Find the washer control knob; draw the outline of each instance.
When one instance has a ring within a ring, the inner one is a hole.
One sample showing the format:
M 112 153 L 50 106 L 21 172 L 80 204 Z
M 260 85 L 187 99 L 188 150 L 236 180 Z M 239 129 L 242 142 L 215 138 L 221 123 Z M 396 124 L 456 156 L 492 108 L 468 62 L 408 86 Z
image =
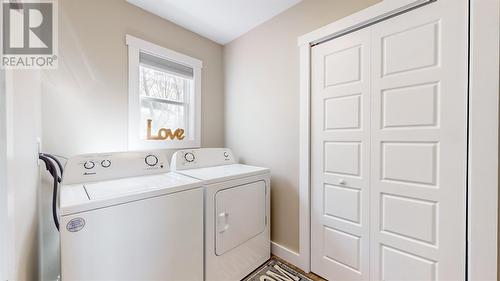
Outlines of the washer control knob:
M 155 166 L 158 162 L 158 158 L 154 155 L 149 155 L 145 157 L 145 163 L 149 166 Z
M 105 168 L 107 168 L 111 166 L 111 161 L 109 160 L 102 160 L 101 162 L 101 166 Z
M 83 165 L 85 169 L 91 169 L 95 167 L 95 163 L 92 161 L 86 161 Z
M 224 152 L 223 156 L 224 154 L 224 157 L 228 158 L 229 157 L 229 153 L 228 152 Z
M 189 152 L 187 153 L 185 153 L 184 157 L 187 162 L 193 162 L 195 159 L 195 157 L 193 153 Z

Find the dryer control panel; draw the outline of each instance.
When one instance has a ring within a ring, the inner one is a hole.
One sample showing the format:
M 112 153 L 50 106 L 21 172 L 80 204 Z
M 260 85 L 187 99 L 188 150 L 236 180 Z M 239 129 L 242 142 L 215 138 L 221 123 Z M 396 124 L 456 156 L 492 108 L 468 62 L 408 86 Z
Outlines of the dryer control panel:
M 225 148 L 202 148 L 200 149 L 191 149 L 183 150 L 175 152 L 172 158 L 171 167 L 172 171 L 177 170 L 182 170 L 200 168 L 228 165 L 237 163 L 236 159 L 231 149 Z
M 66 164 L 62 183 L 67 184 L 81 183 L 95 181 L 109 180 L 126 177 L 148 175 L 169 172 L 169 165 L 167 156 L 164 151 L 134 151 L 130 152 L 101 153 L 80 155 L 69 158 Z

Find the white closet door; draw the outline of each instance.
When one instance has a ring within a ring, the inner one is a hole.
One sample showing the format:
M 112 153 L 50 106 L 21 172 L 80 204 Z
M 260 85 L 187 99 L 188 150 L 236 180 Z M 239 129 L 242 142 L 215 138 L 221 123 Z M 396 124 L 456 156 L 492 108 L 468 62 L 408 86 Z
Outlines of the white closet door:
M 312 48 L 312 68 L 311 127 L 312 145 L 311 174 L 312 210 L 311 225 L 312 271 L 331 280 L 366 280 L 369 276 L 369 205 L 370 125 L 370 30 L 362 30 Z
M 372 160 L 370 188 L 371 192 L 371 280 L 465 280 L 466 184 L 467 33 L 467 3 L 463 0 L 448 1 L 439 1 L 383 22 L 372 27 L 372 125 L 371 130 Z
M 465 276 L 466 187 L 467 61 L 467 0 L 441 0 L 312 48 L 311 145 L 311 174 L 312 210 L 311 225 L 312 271 L 331 280 L 463 280 Z

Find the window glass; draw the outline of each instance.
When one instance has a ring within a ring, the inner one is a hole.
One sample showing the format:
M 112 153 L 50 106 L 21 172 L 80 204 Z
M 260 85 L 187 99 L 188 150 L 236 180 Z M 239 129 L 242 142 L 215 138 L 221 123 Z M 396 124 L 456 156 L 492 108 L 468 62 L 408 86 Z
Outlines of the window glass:
M 170 129 L 173 131 L 178 128 L 184 129 L 187 135 L 186 112 L 186 108 L 181 105 L 162 103 L 146 100 L 141 100 L 141 114 L 143 122 L 141 132 L 142 132 L 141 137 L 142 139 L 146 139 L 147 126 L 147 120 L 150 119 L 152 120 L 151 127 L 153 134 L 157 133 L 159 129 L 164 128 Z
M 142 60 L 139 69 L 139 81 L 141 105 L 141 139 L 147 139 L 148 120 L 151 120 L 151 129 L 152 135 L 156 135 L 160 128 L 170 129 L 173 133 L 176 129 L 183 129 L 185 136 L 189 138 L 189 119 L 187 112 L 189 108 L 188 102 L 193 80 L 192 74 L 184 69 L 180 71 L 178 66 L 174 67 L 165 60 L 160 58 L 152 64 L 152 55 L 148 55 L 148 61 Z M 159 59 L 163 63 L 158 63 Z
M 184 102 L 186 99 L 187 85 L 193 79 L 188 79 L 168 73 L 169 72 L 162 71 L 142 65 L 140 67 L 140 93 L 141 97 L 149 97 L 179 102 Z

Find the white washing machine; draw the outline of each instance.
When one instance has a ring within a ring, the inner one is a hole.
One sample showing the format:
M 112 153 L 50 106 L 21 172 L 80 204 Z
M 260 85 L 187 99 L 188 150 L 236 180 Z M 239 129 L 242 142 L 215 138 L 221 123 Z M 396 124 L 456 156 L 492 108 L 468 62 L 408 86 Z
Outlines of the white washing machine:
M 126 152 L 124 153 L 96 154 L 79 156 L 69 159 L 66 165 L 60 199 L 61 276 L 63 280 L 155 280 L 186 281 L 203 280 L 203 213 L 204 191 L 201 181 L 169 171 L 168 160 L 164 153 L 152 152 Z
M 205 281 L 239 281 L 270 258 L 270 170 L 266 168 L 238 164 L 230 149 L 211 149 L 180 150 L 174 154 L 171 163 L 173 171 L 204 181 L 205 188 Z

